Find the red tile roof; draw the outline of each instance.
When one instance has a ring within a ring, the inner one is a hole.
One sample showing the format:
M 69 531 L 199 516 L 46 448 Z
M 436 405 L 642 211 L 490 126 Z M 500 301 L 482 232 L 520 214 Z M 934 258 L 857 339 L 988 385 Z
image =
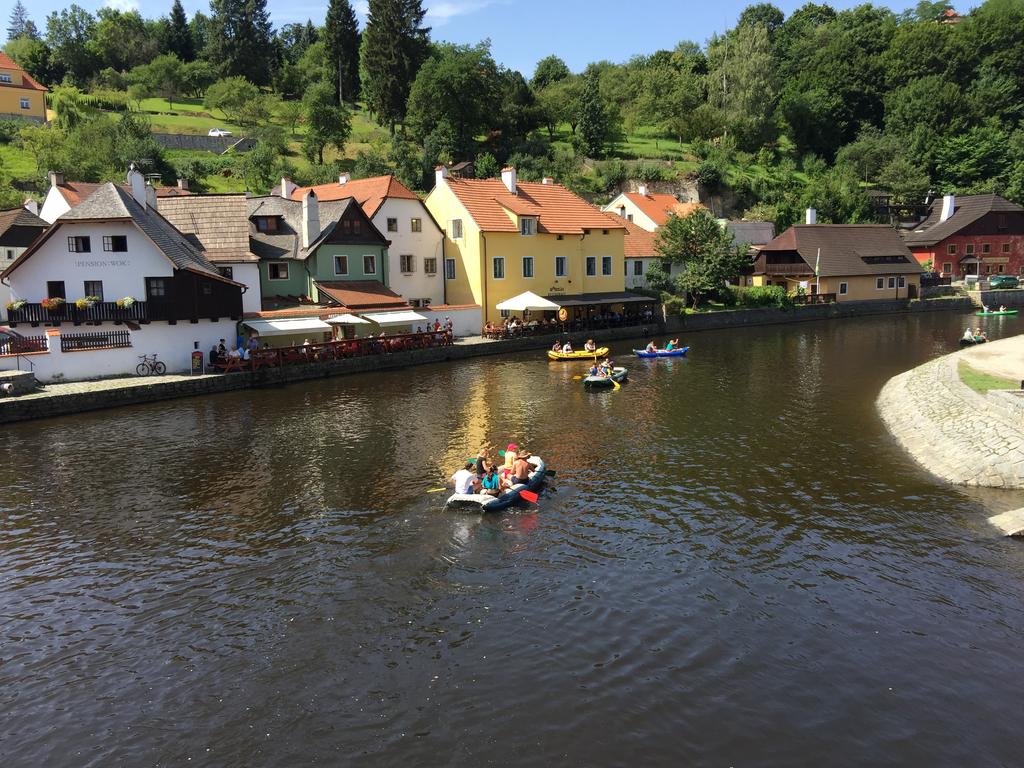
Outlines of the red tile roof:
M 591 205 L 561 185 L 536 183 L 518 183 L 516 195 L 512 195 L 501 180 L 448 178 L 446 182 L 480 228 L 485 231 L 504 232 L 519 232 L 518 224 L 505 211 L 510 211 L 519 215 L 538 216 L 538 232 L 553 234 L 582 234 L 584 229 L 623 229 L 624 225 L 617 219 Z
M 3 87 L 10 87 L 26 89 L 46 92 L 48 89 L 40 84 L 36 81 L 5 53 L 0 52 L 0 68 L 11 69 L 21 72 L 23 77 L 23 84 L 17 84 L 11 83 L 7 84 L 3 84 Z
M 671 194 L 652 194 L 642 195 L 638 193 L 628 192 L 624 196 L 633 203 L 658 226 L 664 225 L 667 221 L 670 213 L 675 206 L 679 204 L 678 200 Z
M 345 281 L 325 282 L 317 281 L 317 287 L 324 294 L 344 307 L 349 309 L 364 312 L 376 309 L 385 310 L 402 310 L 411 308 L 403 297 L 393 292 L 380 282 L 374 281 Z
M 392 175 L 355 180 L 349 180 L 344 185 L 336 182 L 308 187 L 298 187 L 292 192 L 291 199 L 300 201 L 311 189 L 320 201 L 331 201 L 351 197 L 356 199 L 368 217 L 372 219 L 386 198 L 394 198 L 419 200 L 418 196 L 404 185 Z
M 615 214 L 611 214 L 627 229 L 624 241 L 624 254 L 626 258 L 655 258 L 659 257 L 656 247 L 657 238 L 656 234 L 640 227 L 633 222 L 627 220 Z

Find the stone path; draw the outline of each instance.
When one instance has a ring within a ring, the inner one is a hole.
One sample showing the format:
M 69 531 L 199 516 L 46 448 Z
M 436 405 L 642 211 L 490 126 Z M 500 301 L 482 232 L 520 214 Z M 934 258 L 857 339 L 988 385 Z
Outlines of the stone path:
M 1011 410 L 996 405 L 991 398 L 980 395 L 961 383 L 957 370 L 958 362 L 968 356 L 968 350 L 940 358 L 893 378 L 884 387 L 877 402 L 881 416 L 892 433 L 916 460 L 932 473 L 954 484 L 973 486 L 1024 489 L 1024 425 Z M 1001 346 L 1011 353 L 1024 348 L 1024 336 L 984 345 L 997 354 Z M 986 368 L 974 358 L 969 358 L 972 366 Z
M 185 375 L 168 374 L 163 376 L 143 377 L 124 377 L 63 383 L 52 383 L 41 385 L 34 391 L 17 397 L 18 401 L 41 399 L 71 395 L 89 394 L 154 386 L 220 378 L 224 374 L 215 374 L 191 376 Z

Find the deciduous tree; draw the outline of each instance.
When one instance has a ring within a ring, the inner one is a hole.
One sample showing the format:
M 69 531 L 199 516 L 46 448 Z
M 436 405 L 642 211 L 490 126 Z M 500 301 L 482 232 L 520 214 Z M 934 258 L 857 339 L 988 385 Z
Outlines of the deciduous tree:
M 307 131 L 302 144 L 304 154 L 311 162 L 315 159 L 321 166 L 324 162 L 324 150 L 329 146 L 335 147 L 339 153 L 344 151 L 344 146 L 349 136 L 351 117 L 346 105 L 336 103 L 334 84 L 321 82 L 314 85 L 306 92 L 303 101 Z

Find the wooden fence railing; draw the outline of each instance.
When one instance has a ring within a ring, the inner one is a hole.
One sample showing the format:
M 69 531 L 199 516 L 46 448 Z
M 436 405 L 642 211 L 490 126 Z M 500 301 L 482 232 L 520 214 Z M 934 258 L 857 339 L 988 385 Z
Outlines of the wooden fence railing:
M 60 334 L 62 352 L 69 352 L 111 348 L 128 348 L 132 346 L 131 335 L 129 331 L 111 331 L 100 333 Z
M 0 355 L 19 354 L 48 351 L 47 336 L 16 337 L 0 336 Z

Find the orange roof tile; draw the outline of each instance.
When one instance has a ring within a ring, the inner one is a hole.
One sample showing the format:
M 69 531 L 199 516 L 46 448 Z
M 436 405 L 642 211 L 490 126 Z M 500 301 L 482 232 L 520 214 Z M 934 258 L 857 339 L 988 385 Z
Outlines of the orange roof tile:
M 355 180 L 349 180 L 344 185 L 336 182 L 308 187 L 298 187 L 292 192 L 291 199 L 300 201 L 311 189 L 320 201 L 331 201 L 351 197 L 356 199 L 369 219 L 374 216 L 386 198 L 394 198 L 419 200 L 418 196 L 404 185 L 392 175 Z
M 317 281 L 317 286 L 320 291 L 339 304 L 352 310 L 367 311 L 371 309 L 392 310 L 407 309 L 411 308 L 403 297 L 393 292 L 380 282 L 374 281 L 341 281 L 325 282 Z
M 6 87 L 10 87 L 41 91 L 45 92 L 49 90 L 36 81 L 5 53 L 0 52 L 0 68 L 11 69 L 16 70 L 22 73 L 24 82 L 21 84 L 2 84 Z
M 655 258 L 659 257 L 656 247 L 657 238 L 655 234 L 640 227 L 633 222 L 625 219 L 615 214 L 609 214 L 618 220 L 627 230 L 624 240 L 624 254 L 626 258 Z
M 680 218 L 684 218 L 698 210 L 708 210 L 704 205 L 698 202 L 688 202 L 684 203 L 677 203 L 671 208 L 670 213 Z
M 480 228 L 485 231 L 518 232 L 518 225 L 507 215 L 506 210 L 522 215 L 538 216 L 538 230 L 543 233 L 556 234 L 582 234 L 584 229 L 624 229 L 620 221 L 594 207 L 561 185 L 536 183 L 517 183 L 517 195 L 512 195 L 501 180 L 448 178 L 446 182 Z
M 665 194 L 651 194 L 643 195 L 628 191 L 624 196 L 633 203 L 659 227 L 665 224 L 673 207 L 679 204 L 677 199 L 673 195 Z

